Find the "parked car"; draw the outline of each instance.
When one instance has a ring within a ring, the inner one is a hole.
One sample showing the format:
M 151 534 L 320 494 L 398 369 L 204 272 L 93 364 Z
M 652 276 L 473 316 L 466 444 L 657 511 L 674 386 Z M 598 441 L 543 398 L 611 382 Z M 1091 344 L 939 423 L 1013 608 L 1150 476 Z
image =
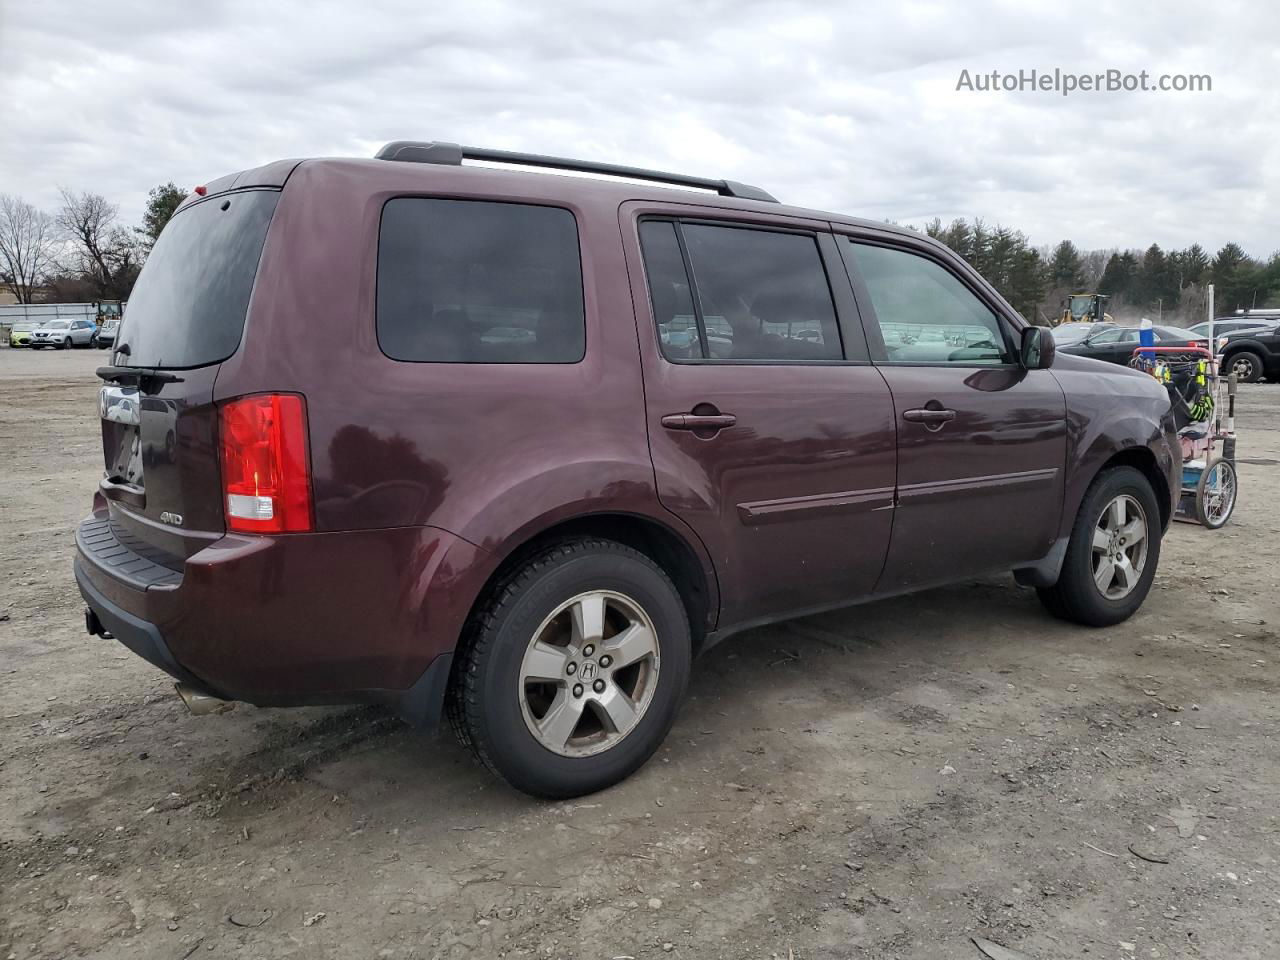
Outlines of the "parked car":
M 1128 364 L 1134 351 L 1139 345 L 1139 328 L 1114 326 L 1093 334 L 1074 344 L 1060 345 L 1059 349 L 1066 353 L 1119 364 Z M 1162 347 L 1180 346 L 1208 348 L 1209 342 L 1208 337 L 1200 337 L 1188 329 L 1158 325 L 1153 327 L 1155 344 Z
M 19 321 L 12 324 L 9 336 L 9 346 L 16 347 L 31 346 L 32 334 L 37 325 L 33 322 L 29 321 Z
M 1280 319 L 1270 321 L 1254 318 L 1254 326 L 1228 333 L 1220 347 L 1222 358 L 1222 369 L 1236 374 L 1240 382 L 1256 382 L 1264 378 L 1280 378 Z
M 1245 330 L 1250 330 L 1274 325 L 1274 322 L 1259 318 L 1248 319 L 1236 317 L 1228 317 L 1215 319 L 1212 324 L 1212 333 L 1220 337 Z M 1201 337 L 1208 339 L 1211 334 L 1211 325 L 1209 321 L 1204 321 L 1187 328 L 1192 332 Z
M 549 798 L 577 795 L 615 783 L 647 761 L 672 725 L 697 653 L 750 626 L 1007 570 L 1035 589 L 1051 614 L 1094 627 L 1124 621 L 1147 598 L 1180 485 L 1181 461 L 1167 393 L 1151 376 L 1061 353 L 958 256 L 915 230 L 781 205 L 760 189 L 736 183 L 441 144 L 394 142 L 372 159 L 285 160 L 199 187 L 167 224 L 138 279 L 99 401 L 106 469 L 77 537 L 75 569 L 91 634 L 111 635 L 172 676 L 194 710 L 236 699 L 271 706 L 380 700 L 425 728 L 445 715 L 477 757 L 519 789 Z M 591 179 L 514 169 L 528 165 L 595 172 Z
M 1059 348 L 1080 343 L 1091 336 L 1095 336 L 1105 330 L 1116 328 L 1116 324 L 1104 321 L 1090 323 L 1072 322 L 1061 324 L 1051 330 L 1057 347 Z
M 100 349 L 106 349 L 113 346 L 120 323 L 119 319 L 107 319 L 95 332 L 91 341 L 92 345 Z
M 52 347 L 59 349 L 90 345 L 95 329 L 94 322 L 82 319 L 56 319 L 39 324 L 32 333 L 31 346 L 35 348 Z

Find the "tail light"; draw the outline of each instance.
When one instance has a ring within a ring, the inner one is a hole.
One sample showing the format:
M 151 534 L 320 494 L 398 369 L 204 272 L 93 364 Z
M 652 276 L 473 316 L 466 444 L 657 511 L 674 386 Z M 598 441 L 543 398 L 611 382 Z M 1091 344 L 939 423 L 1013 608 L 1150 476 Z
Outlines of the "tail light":
M 291 394 L 265 394 L 241 397 L 220 406 L 221 460 L 226 521 L 229 530 L 256 533 L 287 533 L 313 530 L 310 467 L 307 445 L 307 418 L 304 398 Z

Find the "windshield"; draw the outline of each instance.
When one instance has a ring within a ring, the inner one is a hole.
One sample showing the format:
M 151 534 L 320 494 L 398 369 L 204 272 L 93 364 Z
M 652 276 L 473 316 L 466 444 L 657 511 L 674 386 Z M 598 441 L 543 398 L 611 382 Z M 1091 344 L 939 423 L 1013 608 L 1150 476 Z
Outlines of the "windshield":
M 31 322 L 17 322 L 12 325 L 11 332 L 30 332 L 35 329 L 36 324 Z
M 189 368 L 218 363 L 233 355 L 239 344 L 265 238 L 279 195 L 278 190 L 252 190 L 210 198 L 178 212 L 162 231 L 133 290 L 116 342 L 129 348 L 128 356 L 120 359 L 131 366 Z
M 1064 345 L 1080 343 L 1092 334 L 1096 334 L 1108 328 L 1092 324 L 1072 323 L 1057 327 L 1052 332 L 1055 342 L 1060 345 Z
M 69 329 L 69 322 L 65 321 L 51 321 L 44 326 L 48 329 L 57 330 Z

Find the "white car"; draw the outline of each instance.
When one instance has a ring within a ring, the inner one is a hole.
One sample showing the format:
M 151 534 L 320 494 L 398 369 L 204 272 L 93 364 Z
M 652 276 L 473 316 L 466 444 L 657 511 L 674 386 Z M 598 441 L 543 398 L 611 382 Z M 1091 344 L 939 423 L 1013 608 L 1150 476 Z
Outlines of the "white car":
M 79 319 L 55 319 L 39 325 L 31 334 L 31 347 L 38 348 L 48 346 L 58 348 L 68 348 L 74 346 L 89 346 L 96 330 L 95 324 L 89 320 Z

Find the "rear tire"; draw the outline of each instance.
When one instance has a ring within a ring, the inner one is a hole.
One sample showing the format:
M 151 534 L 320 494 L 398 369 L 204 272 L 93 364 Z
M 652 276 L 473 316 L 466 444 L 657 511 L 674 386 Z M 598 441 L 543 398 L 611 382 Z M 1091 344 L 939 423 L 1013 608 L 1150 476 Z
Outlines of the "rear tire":
M 1226 363 L 1227 371 L 1236 374 L 1239 382 L 1252 383 L 1261 380 L 1264 374 L 1265 364 L 1263 357 L 1251 349 L 1243 349 L 1230 356 Z
M 1103 471 L 1093 482 L 1082 503 L 1071 534 L 1059 579 L 1054 586 L 1036 591 L 1043 605 L 1052 615 L 1072 622 L 1098 627 L 1114 625 L 1131 617 L 1141 606 L 1149 592 L 1158 565 L 1162 531 L 1160 511 L 1150 481 L 1139 471 L 1131 467 L 1116 467 Z
M 669 576 L 646 555 L 613 541 L 578 539 L 557 543 L 533 555 L 494 586 L 472 614 L 459 647 L 448 699 L 448 715 L 458 737 L 484 765 L 521 791 L 543 798 L 569 798 L 601 790 L 629 776 L 652 756 L 672 726 L 687 684 L 691 657 L 690 629 L 684 605 Z M 641 641 L 635 648 L 623 638 Z

